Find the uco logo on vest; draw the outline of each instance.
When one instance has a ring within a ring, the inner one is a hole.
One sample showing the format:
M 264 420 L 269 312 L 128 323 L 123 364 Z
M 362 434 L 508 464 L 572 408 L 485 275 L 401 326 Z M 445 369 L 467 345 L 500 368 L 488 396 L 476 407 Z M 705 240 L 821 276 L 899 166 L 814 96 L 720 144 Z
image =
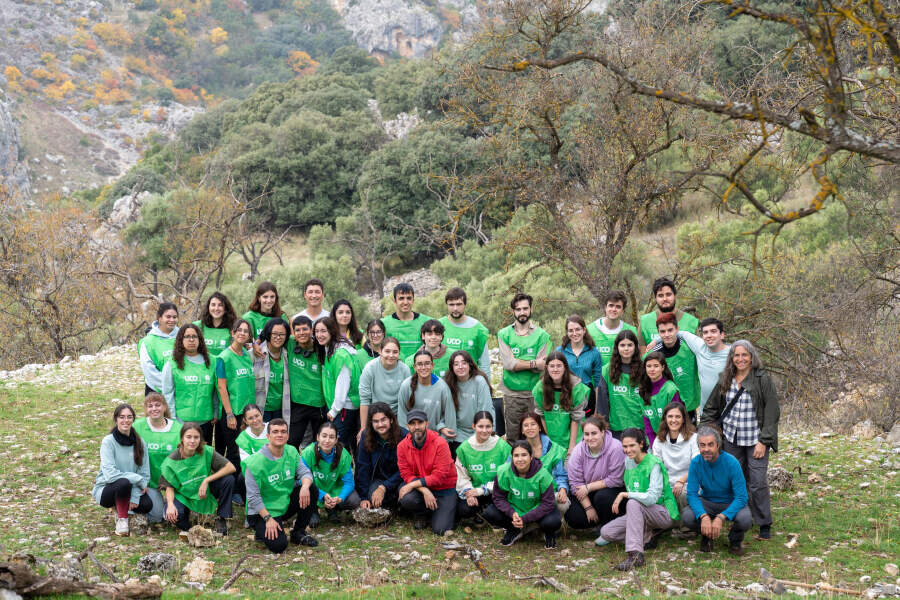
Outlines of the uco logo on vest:
M 269 483 L 273 483 L 279 481 L 281 477 L 279 473 L 276 473 L 269 475 L 267 479 Z
M 184 377 L 184 382 L 187 383 L 199 383 L 199 376 L 193 375 L 187 375 L 185 376 Z
M 462 345 L 462 339 L 460 338 L 453 338 L 447 337 L 444 341 L 446 345 L 451 346 L 458 346 Z
M 468 467 L 474 472 L 479 472 L 483 471 L 484 466 L 479 464 L 475 464 Z
M 628 390 L 629 391 L 627 386 L 618 385 L 614 385 L 613 387 L 613 391 L 619 393 L 628 393 Z
M 250 371 L 249 369 L 245 368 L 236 369 L 235 374 L 238 377 L 249 375 Z

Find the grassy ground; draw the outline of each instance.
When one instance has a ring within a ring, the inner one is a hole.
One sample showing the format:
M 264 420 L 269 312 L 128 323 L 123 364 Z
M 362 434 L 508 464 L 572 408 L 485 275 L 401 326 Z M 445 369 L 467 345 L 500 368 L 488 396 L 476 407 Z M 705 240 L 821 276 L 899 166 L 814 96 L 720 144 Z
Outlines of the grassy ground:
M 795 471 L 794 490 L 774 493 L 775 534 L 771 542 L 747 541 L 748 556 L 733 559 L 722 544 L 713 555 L 699 554 L 696 542 L 665 538 L 658 549 L 647 554 L 648 564 L 635 575 L 621 574 L 612 568 L 625 556 L 621 546 L 595 548 L 589 532 L 565 532 L 556 551 L 543 551 L 541 540 L 532 534 L 508 550 L 497 545 L 500 534 L 484 528 L 471 531 L 460 527 L 451 538 L 482 550 L 489 577 L 484 581 L 465 555 L 448 555 L 437 536 L 416 531 L 402 518 L 385 529 L 371 530 L 352 525 L 323 525 L 314 532 L 322 544 L 318 548 L 299 550 L 293 546 L 282 556 L 269 555 L 243 527 L 240 508 L 229 535 L 215 548 L 193 549 L 180 542 L 172 527 L 159 527 L 144 537 L 115 538 L 111 514 L 94 503 L 89 495 L 98 467 L 98 443 L 111 425 L 112 408 L 123 398 L 137 399 L 140 392 L 140 374 L 126 355 L 111 354 L 93 363 L 46 372 L 34 383 L 0 383 L 0 553 L 24 552 L 55 559 L 97 540 L 96 556 L 122 576 L 137 576 L 137 558 L 151 551 L 172 552 L 178 559 L 178 571 L 163 575 L 170 598 L 194 596 L 181 589 L 181 567 L 198 555 L 214 562 L 214 579 L 206 589 L 218 590 L 239 557 L 254 554 L 246 563 L 258 576 L 237 581 L 239 595 L 266 598 L 307 592 L 311 597 L 346 598 L 377 597 L 393 598 L 556 597 L 547 587 L 533 587 L 533 580 L 515 581 L 516 577 L 544 575 L 582 593 L 632 597 L 665 595 L 667 583 L 686 588 L 695 595 L 730 596 L 759 580 L 759 567 L 765 567 L 777 577 L 811 583 L 822 582 L 864 590 L 860 577 L 868 575 L 875 582 L 896 583 L 883 569 L 888 562 L 897 562 L 900 548 L 900 453 L 884 445 L 841 437 L 821 438 L 817 432 L 783 434 L 780 451 L 771 463 Z M 363 576 L 385 569 L 391 582 L 369 589 Z M 332 547 L 341 566 L 340 581 L 329 551 Z M 791 533 L 800 535 L 796 546 L 784 547 Z M 709 582 L 722 585 L 717 591 L 703 585 Z M 813 473 L 821 483 L 807 483 Z M 91 565 L 88 576 L 101 575 Z

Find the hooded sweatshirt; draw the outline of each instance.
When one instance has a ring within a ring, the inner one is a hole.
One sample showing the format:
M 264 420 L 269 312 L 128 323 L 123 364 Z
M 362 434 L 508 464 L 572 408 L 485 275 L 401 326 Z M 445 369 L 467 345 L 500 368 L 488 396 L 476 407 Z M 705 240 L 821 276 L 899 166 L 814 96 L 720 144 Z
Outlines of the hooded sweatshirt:
M 624 483 L 625 456 L 620 441 L 615 439 L 610 431 L 605 431 L 603 447 L 596 456 L 592 454 L 584 440 L 577 444 L 569 460 L 567 468 L 569 483 L 572 489 L 577 489 L 592 482 L 603 480 L 607 488 L 616 488 L 623 487 Z
M 158 320 L 152 324 L 150 330 L 139 344 L 139 351 L 140 363 L 146 385 L 158 393 L 162 393 L 162 370 L 167 360 L 171 357 L 179 327 L 175 326 L 169 334 L 164 334 L 159 328 Z

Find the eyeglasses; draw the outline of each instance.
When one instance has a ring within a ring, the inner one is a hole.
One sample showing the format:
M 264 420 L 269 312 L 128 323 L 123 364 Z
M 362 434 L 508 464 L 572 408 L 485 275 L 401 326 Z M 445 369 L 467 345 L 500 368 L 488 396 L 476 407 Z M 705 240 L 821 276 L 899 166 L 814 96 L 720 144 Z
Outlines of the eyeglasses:
M 287 334 L 283 333 L 271 333 L 270 337 L 273 338 L 285 338 Z
M 193 335 L 186 335 L 182 338 L 185 340 L 199 340 L 199 336 Z

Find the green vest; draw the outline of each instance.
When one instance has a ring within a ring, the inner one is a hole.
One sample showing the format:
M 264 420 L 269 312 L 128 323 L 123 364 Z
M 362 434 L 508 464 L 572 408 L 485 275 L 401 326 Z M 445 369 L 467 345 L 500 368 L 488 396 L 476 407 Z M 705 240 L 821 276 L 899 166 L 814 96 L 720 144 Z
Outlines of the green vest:
M 361 375 L 362 371 L 369 362 L 379 357 L 377 356 L 373 357 L 369 355 L 367 351 L 364 349 L 362 344 L 356 346 L 357 351 L 355 357 Z
M 359 408 L 360 402 L 358 389 L 360 372 L 358 363 L 346 348 L 341 347 L 337 349 L 331 357 L 326 357 L 323 370 L 322 383 L 325 401 L 329 411 L 334 403 L 336 382 L 341 370 L 345 367 L 349 368 L 351 375 L 351 379 L 349 391 L 349 397 L 355 410 Z
M 226 385 L 233 414 L 237 415 L 242 414 L 244 409 L 248 404 L 255 403 L 255 380 L 253 370 L 253 361 L 250 352 L 246 351 L 240 356 L 236 355 L 229 346 L 217 359 L 223 362 L 225 370 Z M 222 409 L 224 414 L 224 404 Z
M 457 449 L 457 460 L 465 469 L 472 481 L 473 487 L 479 487 L 493 481 L 500 466 L 506 463 L 510 456 L 511 449 L 509 444 L 501 438 L 490 451 L 475 450 L 470 444 L 472 437 L 461 444 Z
M 542 409 L 547 429 L 547 434 L 554 443 L 568 450 L 570 439 L 570 433 L 571 413 L 561 409 L 559 402 L 560 392 L 554 391 L 553 405 L 551 409 L 544 408 L 543 398 L 543 383 L 540 379 L 532 390 L 536 406 Z M 579 383 L 572 389 L 572 404 L 573 408 L 587 403 L 590 388 L 583 383 Z M 580 427 L 577 431 L 576 443 L 582 439 Z
M 658 333 L 656 322 L 658 315 L 655 310 L 649 313 L 642 315 L 640 319 L 640 330 L 644 345 L 649 345 L 654 335 Z M 678 323 L 679 330 L 695 333 L 700 321 L 692 314 L 684 312 Z
M 180 440 L 181 424 L 173 420 L 169 432 L 156 432 L 151 430 L 147 418 L 143 418 L 134 422 L 133 427 L 137 433 L 147 445 L 150 470 L 150 479 L 147 487 L 156 489 L 161 471 L 161 466 L 164 461 L 176 448 Z
M 643 401 L 640 396 L 638 387 L 632 385 L 627 374 L 621 372 L 618 384 L 613 384 L 609 379 L 610 364 L 605 364 L 601 370 L 608 389 L 610 409 L 610 428 L 614 431 L 621 431 L 632 426 L 643 430 Z
M 443 378 L 450 368 L 449 362 L 452 351 L 448 348 L 442 356 L 433 360 L 433 373 L 439 377 Z M 410 368 L 410 372 L 415 375 L 414 361 L 415 355 L 413 355 L 406 358 L 403 362 Z
M 314 482 L 320 491 L 333 497 L 337 497 L 341 491 L 343 486 L 342 478 L 351 468 L 352 459 L 348 450 L 344 449 L 341 453 L 340 461 L 336 468 L 332 469 L 333 465 L 321 460 L 318 466 L 315 465 L 315 448 L 317 444 L 313 443 L 304 448 L 301 456 L 312 473 Z M 323 502 L 318 502 L 321 507 Z
M 464 328 L 453 324 L 448 315 L 438 319 L 444 325 L 445 329 L 443 343 L 449 348 L 448 355 L 458 350 L 465 350 L 477 365 L 489 338 L 489 330 L 483 324 L 479 323 L 473 327 Z
M 249 433 L 249 428 L 242 430 L 234 442 L 238 447 L 251 456 L 254 455 L 266 445 L 268 441 L 266 437 L 259 439 L 252 437 Z M 247 460 L 241 461 L 241 470 L 242 474 L 246 470 Z
M 601 332 L 594 321 L 587 325 L 587 331 L 592 338 L 598 351 L 601 355 L 604 366 L 609 363 L 613 352 L 613 345 L 618 334 L 606 334 Z M 623 330 L 627 329 L 637 334 L 637 329 L 632 325 L 622 322 Z
M 673 380 L 676 385 L 681 399 L 687 411 L 692 411 L 698 409 L 700 402 L 700 387 L 696 357 L 685 342 L 681 340 L 678 352 L 670 358 L 666 358 L 666 362 L 673 376 Z
M 539 352 L 546 347 L 550 340 L 549 334 L 538 326 L 529 336 L 520 336 L 515 333 L 514 325 L 510 325 L 498 331 L 498 338 L 511 349 L 514 359 L 529 361 L 536 359 Z M 515 371 L 508 371 L 504 368 L 502 378 L 503 383 L 510 391 L 531 391 L 540 377 L 540 373 L 529 370 Z
M 149 356 L 156 369 L 161 372 L 163 367 L 168 359 L 172 356 L 176 337 L 164 338 L 154 335 L 148 334 L 139 343 L 138 348 L 140 352 L 141 346 L 145 346 Z M 156 392 L 161 393 L 161 390 L 155 390 Z
M 231 334 L 229 329 L 225 327 L 215 328 L 207 327 L 199 320 L 192 323 L 201 329 L 206 347 L 210 358 L 214 360 L 218 355 L 230 345 L 231 341 Z
M 276 411 L 282 409 L 284 377 L 284 361 L 287 355 L 283 349 L 280 361 L 275 362 L 271 357 L 268 357 L 269 363 L 269 378 L 267 386 L 267 392 L 264 411 Z
M 189 509 L 200 514 L 214 514 L 218 503 L 209 490 L 203 500 L 198 497 L 199 488 L 205 478 L 211 474 L 211 467 L 214 450 L 210 445 L 204 445 L 202 454 L 195 454 L 187 459 L 175 460 L 168 456 L 162 463 L 161 474 L 174 488 L 176 498 Z
M 664 409 L 679 391 L 677 387 L 671 380 L 667 380 L 663 385 L 658 393 L 650 397 L 650 404 L 643 404 L 643 416 L 649 420 L 651 427 L 654 432 L 658 430 Z
M 567 451 L 567 447 L 563 447 L 558 444 L 553 443 L 552 439 L 546 453 L 539 458 L 545 471 L 552 476 L 554 468 L 555 470 L 556 465 L 565 460 Z M 556 485 L 554 480 L 554 482 L 554 488 Z
M 422 344 L 420 330 L 422 325 L 432 318 L 420 313 L 417 318 L 409 321 L 403 321 L 395 318 L 391 315 L 381 319 L 385 326 L 385 333 L 386 337 L 395 337 L 400 342 L 400 360 L 405 361 L 406 358 L 414 354 Z
M 169 359 L 174 387 L 174 398 L 176 417 L 183 422 L 195 422 L 204 423 L 215 418 L 214 409 L 214 392 L 216 388 L 216 380 L 214 364 L 215 357 L 211 357 L 211 363 L 209 367 L 202 364 L 196 364 L 186 358 L 184 360 L 184 369 L 179 369 L 174 360 Z
M 654 465 L 659 465 L 663 478 L 663 494 L 656 503 L 665 507 L 673 521 L 678 520 L 680 516 L 676 501 L 670 486 L 667 470 L 660 458 L 650 454 L 646 454 L 639 464 L 634 468 L 626 469 L 624 473 L 624 480 L 626 491 L 644 493 L 648 491 L 651 472 Z
M 312 352 L 307 358 L 301 354 L 293 353 L 297 343 L 291 338 L 286 348 L 286 355 L 289 361 L 288 366 L 290 393 L 292 403 L 316 407 L 322 407 L 325 403 L 322 378 L 323 369 L 319 362 L 316 353 Z
M 276 317 L 263 315 L 255 311 L 248 311 L 241 317 L 250 323 L 252 330 L 252 335 L 253 339 L 258 339 L 260 334 L 268 321 Z M 279 317 L 290 323 L 286 315 L 282 313 Z M 290 324 L 288 328 L 290 331 Z
M 540 469 L 532 478 L 524 478 L 517 475 L 511 463 L 505 463 L 498 469 L 497 478 L 497 485 L 507 493 L 507 500 L 518 515 L 523 516 L 540 505 L 541 497 L 548 487 L 554 486 L 552 477 L 546 470 Z
M 290 496 L 295 486 L 295 476 L 300 459 L 297 449 L 289 445 L 285 445 L 281 459 L 272 460 L 260 453 L 255 453 L 242 464 L 243 470 L 252 473 L 259 489 L 263 505 L 273 517 L 283 516 L 289 507 Z

